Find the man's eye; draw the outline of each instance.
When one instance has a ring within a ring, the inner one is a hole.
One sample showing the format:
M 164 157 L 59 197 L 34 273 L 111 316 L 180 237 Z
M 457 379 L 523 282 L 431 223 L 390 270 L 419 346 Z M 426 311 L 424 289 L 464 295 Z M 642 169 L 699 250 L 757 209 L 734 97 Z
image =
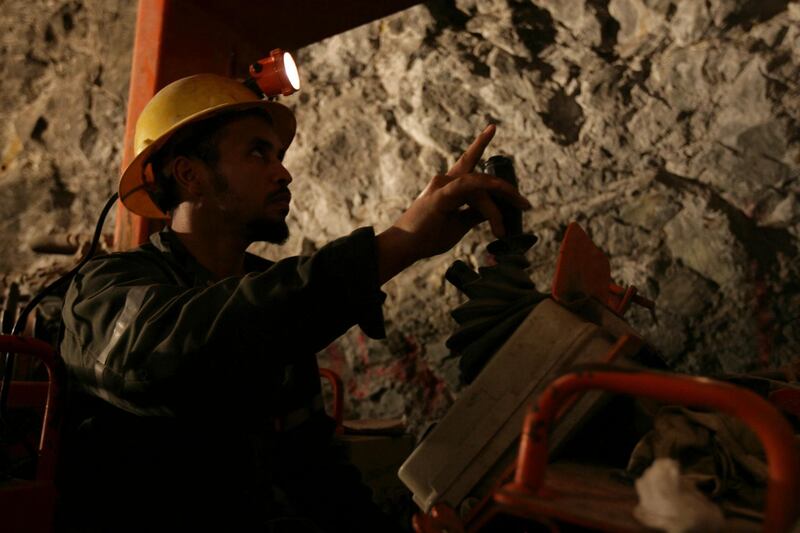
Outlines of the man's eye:
M 256 148 L 251 151 L 251 155 L 254 155 L 263 159 L 265 156 L 263 150 L 259 148 Z

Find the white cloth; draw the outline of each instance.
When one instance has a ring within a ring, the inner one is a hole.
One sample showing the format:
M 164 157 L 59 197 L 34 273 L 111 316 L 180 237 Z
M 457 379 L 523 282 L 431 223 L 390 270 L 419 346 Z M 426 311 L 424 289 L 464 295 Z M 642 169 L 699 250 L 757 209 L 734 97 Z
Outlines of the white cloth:
M 679 464 L 675 460 L 667 458 L 658 458 L 651 465 L 635 483 L 640 504 L 633 511 L 634 517 L 646 526 L 660 529 L 669 533 L 678 533 L 699 532 L 710 533 L 722 531 L 725 522 L 723 514 L 720 508 L 707 499 L 704 494 L 697 489 L 692 481 L 681 475 Z

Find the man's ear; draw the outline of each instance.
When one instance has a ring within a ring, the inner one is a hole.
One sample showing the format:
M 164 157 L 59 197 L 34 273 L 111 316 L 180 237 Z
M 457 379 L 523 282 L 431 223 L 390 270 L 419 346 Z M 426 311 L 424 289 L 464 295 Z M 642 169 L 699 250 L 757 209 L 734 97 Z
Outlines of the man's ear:
M 204 182 L 204 169 L 200 161 L 184 156 L 178 156 L 172 162 L 172 174 L 178 185 L 191 195 L 197 197 L 202 197 L 205 189 Z

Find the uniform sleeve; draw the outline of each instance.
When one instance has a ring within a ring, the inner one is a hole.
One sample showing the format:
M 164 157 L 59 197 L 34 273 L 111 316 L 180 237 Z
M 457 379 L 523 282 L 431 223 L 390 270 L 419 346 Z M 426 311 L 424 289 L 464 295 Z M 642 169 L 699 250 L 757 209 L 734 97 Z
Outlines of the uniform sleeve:
M 386 296 L 379 289 L 374 232 L 365 228 L 330 243 L 311 256 L 290 258 L 276 263 L 265 271 L 222 280 L 207 287 L 188 288 L 177 285 L 157 259 L 141 254 L 119 254 L 93 260 L 77 275 L 68 292 L 64 309 L 65 336 L 60 349 L 71 373 L 81 387 L 126 410 L 140 415 L 167 415 L 203 403 L 204 395 L 230 393 L 237 383 L 269 388 L 271 374 L 297 354 L 314 354 L 357 323 L 373 338 L 383 336 L 382 302 Z

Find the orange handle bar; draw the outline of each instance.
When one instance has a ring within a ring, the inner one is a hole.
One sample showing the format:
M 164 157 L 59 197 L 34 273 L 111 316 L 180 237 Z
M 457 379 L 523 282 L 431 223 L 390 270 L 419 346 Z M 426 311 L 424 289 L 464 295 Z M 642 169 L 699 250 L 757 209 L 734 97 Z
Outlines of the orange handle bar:
M 320 376 L 327 379 L 331 384 L 333 392 L 333 411 L 332 416 L 335 420 L 336 426 L 335 430 L 336 434 L 341 434 L 344 432 L 343 425 L 343 401 L 344 397 L 343 392 L 344 388 L 342 379 L 337 373 L 330 369 L 326 368 L 319 368 Z
M 768 466 L 768 478 L 764 530 L 770 532 L 789 531 L 800 512 L 797 500 L 800 493 L 800 462 L 792 428 L 786 420 L 770 403 L 751 391 L 725 383 L 703 378 L 651 372 L 601 369 L 603 370 L 578 370 L 558 378 L 547 387 L 525 419 L 519 448 L 515 478 L 508 489 L 535 494 L 542 484 L 548 453 L 547 437 L 549 429 L 562 404 L 576 393 L 591 389 L 596 389 L 644 397 L 677 404 L 714 408 L 740 418 L 757 434 L 765 449 Z
M 0 335 L 0 352 L 4 352 L 34 356 L 41 360 L 45 366 L 48 377 L 47 394 L 44 409 L 43 419 L 38 448 L 37 478 L 41 479 L 45 478 L 52 479 L 55 463 L 55 454 L 56 438 L 50 430 L 54 419 L 53 413 L 56 400 L 60 392 L 57 376 L 57 370 L 59 363 L 59 358 L 53 347 L 43 341 L 32 338 L 12 335 Z M 34 391 L 26 391 L 24 386 L 30 382 L 12 382 L 10 390 L 13 394 L 18 388 L 22 393 Z

